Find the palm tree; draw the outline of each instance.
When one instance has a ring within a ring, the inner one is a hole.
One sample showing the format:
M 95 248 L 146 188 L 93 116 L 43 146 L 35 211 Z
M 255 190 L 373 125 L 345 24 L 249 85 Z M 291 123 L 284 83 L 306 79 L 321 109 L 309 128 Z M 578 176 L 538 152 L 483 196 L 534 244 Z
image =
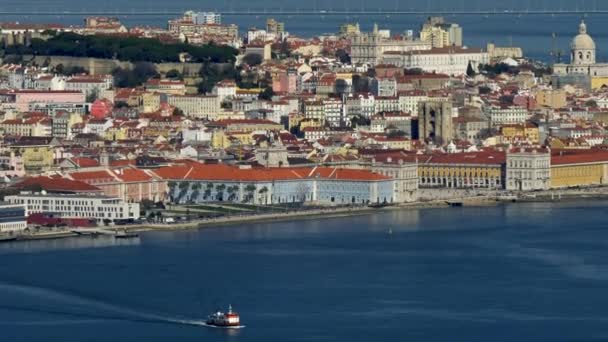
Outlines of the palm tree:
M 264 202 L 267 206 L 268 202 L 268 198 L 267 194 L 269 191 L 269 190 L 265 185 L 263 188 L 259 190 L 260 196 L 261 194 L 264 199 Z
M 246 201 L 253 201 L 254 197 L 254 194 L 256 190 L 256 186 L 252 184 L 248 184 L 245 188 L 245 191 L 248 193 L 246 197 Z
M 235 185 L 227 188 L 228 195 L 228 201 L 234 201 L 234 200 L 236 196 L 236 192 L 238 191 L 239 187 Z
M 184 182 L 180 182 L 178 186 L 178 187 L 180 190 L 177 200 L 179 203 L 180 201 L 186 194 L 187 193 L 190 186 L 190 183 L 186 181 Z
M 216 197 L 219 201 L 223 201 L 224 193 L 222 192 L 226 189 L 226 185 L 224 184 L 220 184 L 216 186 L 216 191 L 217 193 Z
M 210 196 L 211 198 L 212 191 L 214 187 L 213 183 L 207 183 L 206 186 L 206 190 L 205 188 L 204 194 L 203 196 L 206 201 Z

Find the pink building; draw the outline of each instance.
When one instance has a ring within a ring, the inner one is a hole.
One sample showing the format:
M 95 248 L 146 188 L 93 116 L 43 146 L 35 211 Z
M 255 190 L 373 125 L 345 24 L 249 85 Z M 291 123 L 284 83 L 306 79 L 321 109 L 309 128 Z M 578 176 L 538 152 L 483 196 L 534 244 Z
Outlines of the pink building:
M 296 84 L 297 78 L 295 73 L 287 71 L 282 73 L 276 78 L 273 81 L 273 92 L 277 93 L 281 93 L 292 94 L 296 92 L 297 88 Z
M 39 103 L 56 103 L 67 104 L 65 103 L 83 104 L 86 102 L 84 93 L 76 91 L 59 91 L 37 90 L 17 90 L 14 92 L 15 96 L 15 101 L 16 109 L 24 112 L 29 110 L 30 104 Z

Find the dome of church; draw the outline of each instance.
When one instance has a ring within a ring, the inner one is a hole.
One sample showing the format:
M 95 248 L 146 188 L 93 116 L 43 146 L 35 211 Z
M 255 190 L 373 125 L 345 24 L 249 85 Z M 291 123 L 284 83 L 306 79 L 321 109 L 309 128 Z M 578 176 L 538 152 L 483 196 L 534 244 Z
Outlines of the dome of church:
M 573 40 L 571 44 L 571 50 L 595 50 L 596 48 L 595 42 L 587 32 L 586 24 L 582 21 L 579 27 L 579 33 Z

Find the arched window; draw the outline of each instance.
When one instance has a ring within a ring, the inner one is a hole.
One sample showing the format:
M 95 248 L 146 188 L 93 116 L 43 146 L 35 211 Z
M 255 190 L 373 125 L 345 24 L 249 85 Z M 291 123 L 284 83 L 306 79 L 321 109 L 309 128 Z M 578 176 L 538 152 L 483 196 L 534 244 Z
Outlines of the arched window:
M 583 58 L 583 53 L 581 52 L 579 52 L 579 60 L 581 60 L 582 62 Z

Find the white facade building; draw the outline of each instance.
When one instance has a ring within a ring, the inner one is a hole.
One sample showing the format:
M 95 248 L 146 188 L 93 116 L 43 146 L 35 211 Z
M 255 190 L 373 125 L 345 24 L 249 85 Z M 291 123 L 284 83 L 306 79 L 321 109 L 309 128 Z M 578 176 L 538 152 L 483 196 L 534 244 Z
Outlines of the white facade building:
M 480 49 L 453 47 L 445 47 L 443 48 L 436 48 L 429 50 L 404 52 L 396 51 L 388 51 L 383 54 L 383 63 L 409 69 L 419 69 L 428 72 L 440 73 L 450 75 L 462 75 L 466 73 L 469 64 L 475 69 L 481 64 L 488 64 L 490 60 L 488 53 Z
M 397 80 L 393 77 L 377 77 L 372 79 L 370 87 L 372 92 L 375 96 L 384 97 L 392 97 L 396 96 L 397 92 Z
M 530 117 L 529 111 L 525 108 L 517 106 L 506 106 L 504 107 L 490 107 L 487 112 L 490 118 L 491 125 L 495 126 L 507 124 L 516 124 L 523 123 Z
M 25 206 L 25 216 L 37 213 L 51 213 L 62 218 L 83 218 L 94 219 L 100 222 L 106 220 L 114 221 L 121 220 L 138 219 L 140 215 L 140 208 L 139 203 L 128 203 L 119 198 L 107 197 L 97 195 L 75 194 L 48 194 L 44 192 L 39 193 L 24 192 L 18 195 L 8 196 L 5 199 L 9 204 Z
M 551 178 L 551 155 L 548 149 L 522 149 L 509 150 L 506 155 L 506 189 L 513 191 L 523 191 L 546 190 L 550 188 Z
M 2 203 L 0 206 L 0 233 L 14 233 L 22 231 L 27 228 L 27 221 L 25 213 L 25 209 L 23 205 Z
M 374 25 L 374 32 L 355 35 L 351 36 L 351 60 L 353 64 L 367 64 L 376 65 L 381 63 L 384 53 L 388 51 L 392 51 L 402 53 L 413 51 L 428 50 L 432 47 L 431 43 L 417 40 L 405 39 L 393 39 L 385 36 L 378 30 L 378 26 Z
M 167 97 L 167 103 L 183 111 L 186 116 L 197 118 L 204 118 L 213 120 L 220 110 L 220 101 L 218 95 L 185 95 L 181 96 L 177 95 L 172 95 Z
M 582 74 L 592 76 L 608 76 L 608 64 L 604 63 L 596 63 L 596 45 L 594 41 L 588 33 L 586 25 L 583 20 L 579 26 L 579 31 L 577 36 L 575 36 L 570 45 L 571 57 L 570 55 L 571 60 L 570 64 L 554 64 L 553 69 L 555 74 L 559 75 Z

